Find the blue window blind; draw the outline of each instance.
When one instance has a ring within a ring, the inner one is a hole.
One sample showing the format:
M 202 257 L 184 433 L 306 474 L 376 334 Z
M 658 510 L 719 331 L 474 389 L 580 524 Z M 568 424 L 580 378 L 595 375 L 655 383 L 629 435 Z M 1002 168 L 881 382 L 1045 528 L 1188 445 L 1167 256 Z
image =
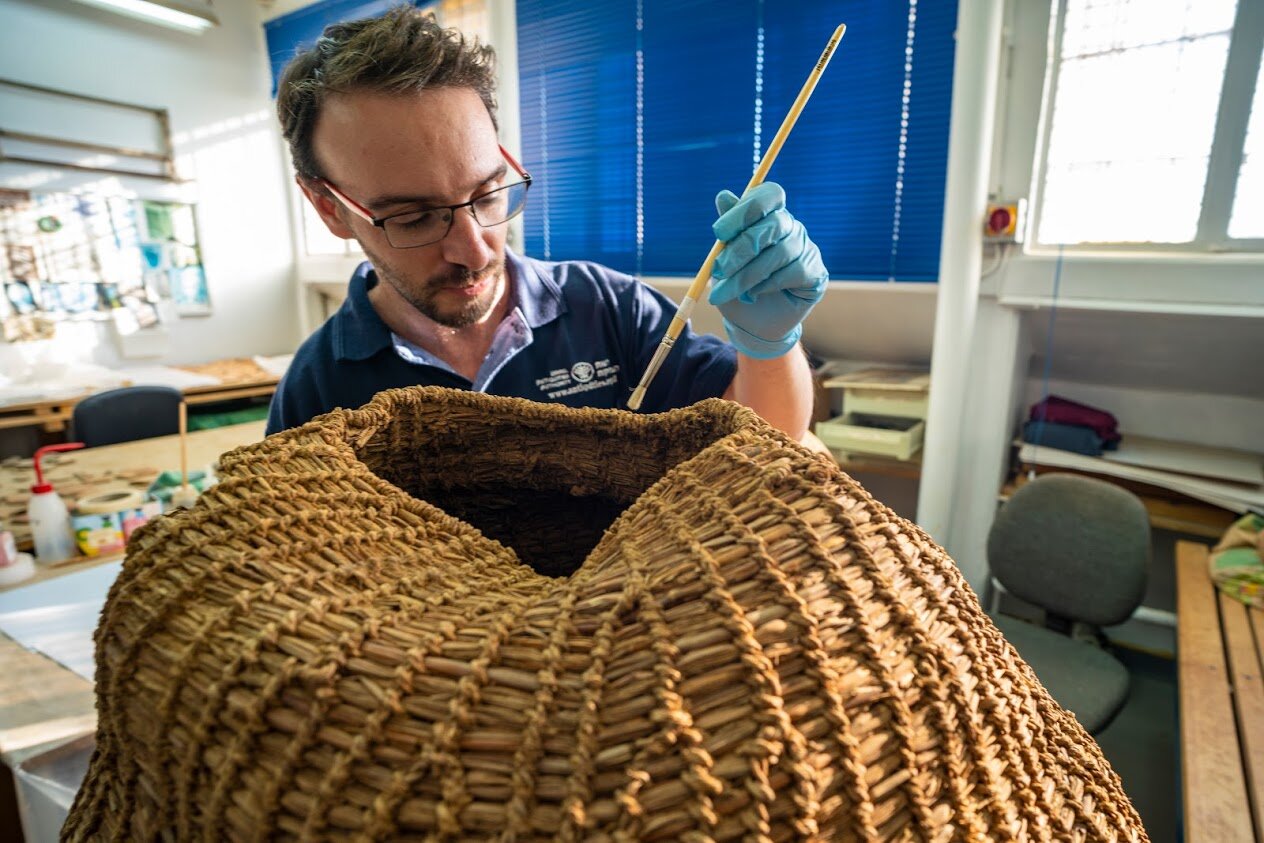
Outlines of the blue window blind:
M 326 26 L 336 23 L 379 16 L 400 4 L 401 0 L 322 0 L 266 22 L 264 26 L 272 73 L 272 95 L 276 95 L 279 78 L 284 67 L 300 50 L 310 48 L 320 36 Z M 433 0 L 426 2 L 415 0 L 412 5 L 423 8 L 434 4 Z
M 763 0 L 618 0 L 592 4 L 566 0 L 518 0 L 519 60 L 524 165 L 538 178 L 525 217 L 526 252 L 547 259 L 589 259 L 638 275 L 693 275 L 710 247 L 715 193 L 723 187 L 740 193 L 837 23 L 848 23 L 848 32 L 768 177 L 786 187 L 791 211 L 806 225 L 835 279 L 934 281 L 938 270 L 954 50 L 956 0 L 929 0 L 768 3 Z

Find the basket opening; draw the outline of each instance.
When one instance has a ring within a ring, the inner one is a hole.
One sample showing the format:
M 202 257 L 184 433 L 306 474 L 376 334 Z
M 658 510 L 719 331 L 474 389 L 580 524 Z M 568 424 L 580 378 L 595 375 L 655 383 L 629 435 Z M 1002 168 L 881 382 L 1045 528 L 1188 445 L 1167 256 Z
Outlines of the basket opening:
M 414 497 L 429 502 L 514 550 L 521 561 L 545 576 L 567 576 L 576 571 L 615 519 L 668 471 L 740 426 L 722 403 L 655 416 L 641 416 L 594 410 L 553 410 L 519 415 L 508 405 L 504 414 L 489 413 L 487 407 L 420 404 L 396 408 L 391 420 L 355 449 L 366 468 Z

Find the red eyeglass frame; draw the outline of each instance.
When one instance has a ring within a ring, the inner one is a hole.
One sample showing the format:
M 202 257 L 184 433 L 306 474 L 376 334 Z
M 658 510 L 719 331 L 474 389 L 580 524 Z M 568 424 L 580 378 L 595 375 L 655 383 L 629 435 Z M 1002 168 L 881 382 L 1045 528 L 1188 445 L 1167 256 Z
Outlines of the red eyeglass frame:
M 375 217 L 367 208 L 346 196 L 333 183 L 322 177 L 316 177 L 313 181 L 326 189 L 355 214 L 376 227 L 384 229 L 386 222 L 393 218 L 415 213 L 419 210 L 438 210 L 447 209 L 454 213 L 458 209 L 472 205 L 480 196 L 468 202 L 449 206 L 437 206 L 430 208 L 412 210 L 379 218 Z M 533 180 L 531 176 L 509 152 L 501 145 L 497 145 L 500 152 L 516 173 L 529 185 Z

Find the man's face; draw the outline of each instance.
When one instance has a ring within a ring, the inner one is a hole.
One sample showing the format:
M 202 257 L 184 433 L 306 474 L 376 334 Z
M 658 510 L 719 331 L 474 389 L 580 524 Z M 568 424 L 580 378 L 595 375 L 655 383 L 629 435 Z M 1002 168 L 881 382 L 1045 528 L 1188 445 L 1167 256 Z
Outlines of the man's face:
M 421 208 L 462 203 L 518 178 L 500 153 L 494 126 L 477 92 L 467 88 L 445 88 L 401 95 L 356 92 L 334 95 L 324 102 L 313 136 L 315 152 L 325 177 L 347 196 L 380 218 Z M 333 234 L 358 240 L 380 277 L 421 313 L 442 326 L 461 328 L 486 319 L 505 293 L 504 252 L 507 225 L 482 228 L 465 207 L 455 212 L 449 234 L 437 243 L 403 250 L 390 246 L 383 230 L 354 215 L 331 197 L 304 189 Z

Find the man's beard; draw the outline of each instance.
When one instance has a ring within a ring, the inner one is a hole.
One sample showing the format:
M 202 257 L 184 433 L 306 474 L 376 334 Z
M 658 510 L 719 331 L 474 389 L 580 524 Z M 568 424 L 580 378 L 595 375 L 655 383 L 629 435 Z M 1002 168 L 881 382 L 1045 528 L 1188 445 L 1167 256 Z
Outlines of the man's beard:
M 366 248 L 365 251 L 381 280 L 389 284 L 420 313 L 436 323 L 451 328 L 463 328 L 481 321 L 496 303 L 496 297 L 501 288 L 496 279 L 504 273 L 503 257 L 494 261 L 479 271 L 457 266 L 447 272 L 427 279 L 420 285 L 412 284 Z M 488 279 L 492 281 L 477 297 L 462 302 L 443 304 L 439 299 L 446 288 L 471 286 Z

